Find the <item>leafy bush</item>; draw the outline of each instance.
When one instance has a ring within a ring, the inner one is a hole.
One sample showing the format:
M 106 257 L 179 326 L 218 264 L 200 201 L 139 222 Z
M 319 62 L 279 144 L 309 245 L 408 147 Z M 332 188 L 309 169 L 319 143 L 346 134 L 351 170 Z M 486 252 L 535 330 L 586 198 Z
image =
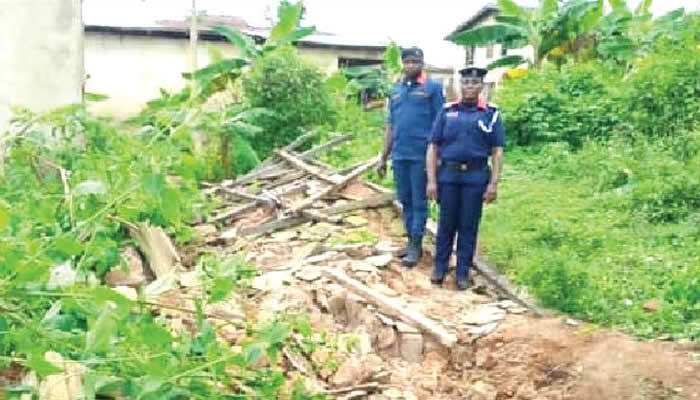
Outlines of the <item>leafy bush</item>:
M 680 50 L 672 48 L 662 50 L 657 54 L 644 60 L 636 71 L 624 85 L 629 88 L 626 94 L 625 110 L 636 129 L 648 136 L 658 137 L 683 135 L 700 121 L 700 53 L 700 49 L 694 48 L 688 48 Z
M 600 62 L 592 61 L 586 64 L 565 65 L 560 70 L 552 66 L 528 74 L 522 78 L 506 82 L 503 88 L 496 93 L 495 101 L 503 110 L 509 141 L 517 145 L 527 146 L 551 142 L 564 141 L 578 149 L 586 138 L 609 138 L 624 127 L 624 119 L 620 116 L 611 80 L 620 76 L 619 72 L 611 71 Z
M 256 122 L 263 130 L 251 144 L 261 159 L 266 158 L 275 148 L 288 144 L 307 130 L 317 124 L 333 121 L 334 117 L 330 92 L 325 84 L 325 77 L 318 68 L 302 60 L 293 47 L 282 47 L 261 57 L 252 68 L 243 78 L 244 93 L 251 106 L 265 108 L 272 111 L 272 114 L 260 117 Z

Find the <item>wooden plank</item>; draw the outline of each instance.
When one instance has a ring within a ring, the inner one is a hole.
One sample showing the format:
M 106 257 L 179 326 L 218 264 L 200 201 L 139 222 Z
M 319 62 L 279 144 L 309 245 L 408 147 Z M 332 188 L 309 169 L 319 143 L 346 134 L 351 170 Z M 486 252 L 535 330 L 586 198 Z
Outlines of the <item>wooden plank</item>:
M 348 276 L 340 270 L 326 267 L 320 269 L 326 277 L 335 281 L 350 290 L 361 296 L 387 314 L 400 318 L 405 321 L 413 324 L 421 330 L 435 337 L 442 344 L 450 350 L 456 344 L 457 340 L 456 335 L 449 332 L 436 322 L 419 313 L 410 310 L 393 298 L 390 298 L 372 289 L 360 282 Z
M 362 165 L 346 176 L 339 182 L 328 187 L 309 197 L 299 204 L 289 210 L 290 213 L 295 214 L 304 209 L 309 207 L 318 200 L 343 187 L 348 183 L 375 165 L 376 165 L 376 160 L 371 160 Z
M 256 202 L 252 202 L 223 212 L 216 215 L 212 218 L 212 222 L 218 222 L 237 217 L 252 211 L 258 207 L 258 205 Z
M 348 213 L 360 209 L 364 209 L 381 207 L 390 203 L 393 198 L 393 193 L 382 193 L 367 199 L 338 206 L 331 207 L 323 210 L 323 214 L 330 216 Z M 304 216 L 294 216 L 281 219 L 262 224 L 257 226 L 244 228 L 239 231 L 239 235 L 243 236 L 252 235 L 259 235 L 283 229 L 287 229 L 297 225 L 300 225 L 312 219 L 308 215 Z
M 252 171 L 245 175 L 236 179 L 230 186 L 244 185 L 254 181 L 259 177 L 283 167 L 283 165 L 277 162 L 266 165 L 260 165 Z M 344 135 L 332 139 L 325 143 L 315 147 L 301 154 L 301 159 L 312 159 L 316 157 L 320 154 L 333 148 L 343 143 L 352 139 L 352 135 Z M 289 146 L 284 149 L 291 152 L 292 151 Z
M 298 137 L 293 141 L 281 150 L 290 152 L 295 150 L 303 145 L 315 136 L 316 136 L 317 132 L 313 131 L 302 135 Z M 276 157 L 272 156 L 263 161 L 258 167 L 259 168 L 267 167 L 276 163 Z
M 341 217 L 327 215 L 326 213 L 313 210 L 307 209 L 301 211 L 302 215 L 303 215 L 315 221 L 321 221 L 333 224 L 341 223 L 342 219 Z
M 139 223 L 129 229 L 130 234 L 146 257 L 150 267 L 156 278 L 162 278 L 175 271 L 175 264 L 181 261 L 178 253 L 170 239 L 161 227 L 155 227 L 151 226 L 147 223 Z
M 281 150 L 277 152 L 280 157 L 281 158 L 289 163 L 296 168 L 309 174 L 317 178 L 332 184 L 338 184 L 342 180 L 342 176 L 330 176 L 325 173 L 315 166 L 309 164 L 295 156 L 285 151 Z
M 290 217 L 277 220 L 259 225 L 241 228 L 238 232 L 238 236 L 245 236 L 260 235 L 279 230 L 286 229 L 299 225 L 309 221 L 309 217 Z
M 327 142 L 302 153 L 301 156 L 302 159 L 312 159 L 323 153 L 336 147 L 345 142 L 352 140 L 354 136 L 350 134 L 335 137 Z

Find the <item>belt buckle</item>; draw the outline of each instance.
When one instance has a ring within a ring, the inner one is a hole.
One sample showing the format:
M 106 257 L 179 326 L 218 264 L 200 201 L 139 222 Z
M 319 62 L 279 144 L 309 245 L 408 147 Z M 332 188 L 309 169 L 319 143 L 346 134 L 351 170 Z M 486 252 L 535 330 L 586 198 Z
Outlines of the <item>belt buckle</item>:
M 459 169 L 462 171 L 467 171 L 469 167 L 467 163 L 462 163 L 459 165 Z

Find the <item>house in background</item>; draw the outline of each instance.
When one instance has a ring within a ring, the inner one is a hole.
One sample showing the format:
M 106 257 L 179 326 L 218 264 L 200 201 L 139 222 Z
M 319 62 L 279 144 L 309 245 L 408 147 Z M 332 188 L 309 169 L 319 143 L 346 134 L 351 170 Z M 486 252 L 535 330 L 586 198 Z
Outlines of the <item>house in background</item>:
M 85 20 L 84 50 L 86 81 L 84 91 L 108 95 L 108 100 L 92 104 L 92 111 L 120 117 L 132 115 L 141 110 L 145 103 L 160 96 L 160 88 L 170 91 L 180 91 L 187 84 L 181 73 L 190 71 L 190 55 L 189 26 L 186 21 L 158 21 L 148 26 L 95 25 Z M 382 66 L 383 54 L 389 43 L 318 32 L 304 38 L 296 44 L 301 56 L 315 64 L 329 75 L 345 66 L 371 65 Z M 197 58 L 199 69 L 210 63 L 209 46 L 215 46 L 227 57 L 235 57 L 238 51 L 224 37 L 208 28 L 214 25 L 225 25 L 234 27 L 262 44 L 270 30 L 251 26 L 241 18 L 224 16 L 207 16 L 200 23 Z
M 518 49 L 507 49 L 499 44 L 491 44 L 486 46 L 462 46 L 464 49 L 464 55 L 463 62 L 465 66 L 473 66 L 482 68 L 486 68 L 491 63 L 506 55 L 520 55 L 529 60 L 533 59 L 533 50 L 530 46 Z M 450 34 L 445 37 L 445 40 L 450 40 L 460 33 L 481 25 L 491 25 L 496 23 L 496 17 L 500 12 L 499 6 L 493 4 L 487 4 L 468 19 L 453 30 Z M 488 73 L 484 79 L 486 86 L 487 95 L 490 95 L 498 86 L 507 68 L 495 68 Z

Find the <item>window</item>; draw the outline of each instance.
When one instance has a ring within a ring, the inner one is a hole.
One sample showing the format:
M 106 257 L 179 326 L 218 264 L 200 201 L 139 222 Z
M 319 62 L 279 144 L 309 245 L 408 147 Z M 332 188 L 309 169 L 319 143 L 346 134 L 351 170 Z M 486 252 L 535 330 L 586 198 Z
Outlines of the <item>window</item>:
M 507 54 L 507 49 L 505 45 L 501 45 L 501 56 L 506 56 Z
M 486 58 L 489 59 L 493 58 L 494 56 L 494 46 L 493 44 L 489 44 L 486 51 Z
M 466 51 L 465 58 L 465 66 L 469 66 L 474 64 L 474 60 L 475 46 L 465 47 L 465 53 Z

